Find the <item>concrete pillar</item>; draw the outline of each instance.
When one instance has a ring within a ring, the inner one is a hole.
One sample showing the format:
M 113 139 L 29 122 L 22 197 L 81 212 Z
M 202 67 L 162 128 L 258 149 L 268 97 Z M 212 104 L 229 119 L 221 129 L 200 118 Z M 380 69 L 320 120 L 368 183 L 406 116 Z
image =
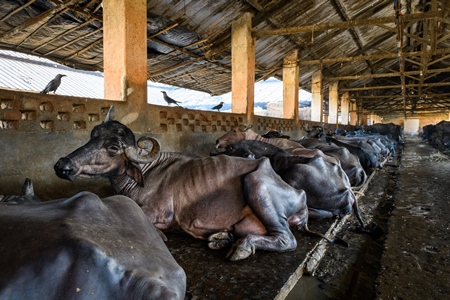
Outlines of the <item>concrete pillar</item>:
M 338 103 L 339 99 L 338 90 L 338 86 L 339 82 L 334 82 L 330 85 L 329 90 L 329 104 L 328 123 L 331 124 L 338 124 Z
M 358 99 L 357 99 L 356 103 L 357 111 L 357 126 L 361 126 L 363 123 L 363 109 L 362 104 L 363 106 L 362 100 Z
M 319 70 L 315 72 L 314 72 L 312 76 L 311 93 L 312 93 L 311 108 L 311 121 L 322 122 L 323 109 L 323 105 L 322 82 L 322 72 L 323 71 Z
M 349 123 L 349 93 L 347 92 L 343 94 L 341 98 L 341 124 L 346 125 L 350 124 Z
M 367 125 L 368 120 L 368 116 L 364 114 L 362 114 L 359 116 L 360 118 L 359 126 L 363 126 Z
M 350 117 L 349 124 L 352 125 L 356 126 L 357 124 L 357 108 L 356 101 L 351 101 L 350 104 Z
M 130 109 L 135 110 L 140 110 L 143 106 L 147 104 L 147 2 L 144 0 L 103 0 L 103 40 L 104 62 L 104 99 L 121 100 L 129 102 Z
M 253 121 L 254 107 L 255 61 L 255 40 L 252 36 L 252 17 L 250 13 L 245 13 L 242 17 L 232 23 L 231 54 L 232 52 L 232 113 L 242 113 L 247 115 L 247 121 L 250 125 Z
M 297 120 L 299 115 L 299 67 L 297 62 L 298 58 L 298 50 L 294 50 L 284 58 L 283 63 L 283 72 L 282 76 L 283 82 L 283 118 L 285 118 Z

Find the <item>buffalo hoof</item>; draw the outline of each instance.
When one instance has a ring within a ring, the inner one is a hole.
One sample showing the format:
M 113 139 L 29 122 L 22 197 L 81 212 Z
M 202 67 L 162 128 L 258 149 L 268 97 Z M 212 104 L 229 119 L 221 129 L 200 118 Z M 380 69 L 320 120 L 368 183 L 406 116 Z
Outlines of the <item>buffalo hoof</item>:
M 234 244 L 233 245 L 227 254 L 227 258 L 231 261 L 235 261 L 245 259 L 249 257 L 250 255 L 255 254 L 256 249 L 254 245 L 249 245 L 247 240 L 244 239 L 246 238 L 241 238 Z
M 211 249 L 217 250 L 228 246 L 233 243 L 234 239 L 233 235 L 231 233 L 227 232 L 220 232 L 213 234 L 208 237 L 208 242 L 209 240 L 208 247 Z
M 347 242 L 345 240 L 338 238 L 333 238 L 335 239 L 330 239 L 330 241 L 334 244 L 336 244 L 346 248 L 349 246 Z
M 366 225 L 363 227 L 359 227 L 354 230 L 355 232 L 367 234 L 375 238 L 380 236 L 384 234 L 384 232 L 376 223 L 373 223 Z

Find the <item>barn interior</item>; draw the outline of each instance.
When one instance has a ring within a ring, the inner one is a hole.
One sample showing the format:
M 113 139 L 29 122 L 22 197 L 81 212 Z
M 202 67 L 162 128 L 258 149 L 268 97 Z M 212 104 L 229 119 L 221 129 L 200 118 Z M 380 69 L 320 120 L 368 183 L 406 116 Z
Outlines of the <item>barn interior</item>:
M 273 129 L 279 130 L 295 139 L 299 139 L 313 126 L 325 127 L 331 131 L 341 128 L 349 129 L 375 123 L 393 123 L 403 126 L 405 136 L 418 136 L 423 126 L 450 119 L 450 0 L 362 1 L 286 1 L 243 0 L 239 1 L 91 0 L 2 0 L 0 8 L 0 48 L 43 57 L 76 69 L 103 72 L 105 80 L 104 98 L 100 99 L 65 96 L 4 88 L 0 89 L 0 149 L 1 155 L 0 194 L 11 195 L 20 193 L 22 181 L 27 177 L 33 180 L 35 193 L 45 200 L 69 197 L 80 191 L 89 190 L 103 197 L 113 193 L 107 178 L 78 179 L 74 182 L 62 181 L 52 169 L 56 161 L 88 141 L 92 128 L 103 121 L 111 104 L 116 108 L 116 119 L 130 127 L 137 135 L 150 134 L 159 140 L 164 151 L 188 152 L 206 156 L 214 149 L 216 139 L 232 129 L 244 124 L 252 124 L 255 131 L 261 134 Z M 242 288 L 236 281 L 235 272 L 268 272 L 267 263 L 273 259 L 270 269 L 277 273 L 264 273 L 274 285 L 250 276 L 256 282 L 245 297 L 257 299 L 284 298 L 299 277 L 292 276 L 312 248 L 326 247 L 312 239 L 293 255 L 285 253 L 276 259 L 264 254 L 251 262 L 236 263 L 225 277 L 229 287 Z M 146 90 L 148 80 L 219 95 L 232 91 L 232 113 L 204 111 L 148 104 Z M 254 83 L 274 77 L 283 82 L 283 118 L 263 117 L 254 114 Z M 182 238 L 177 253 L 184 247 L 210 261 L 223 259 L 223 253 L 203 253 L 203 243 Z M 300 88 L 312 92 L 311 120 L 299 120 L 298 93 Z M 207 288 L 206 284 L 189 294 L 200 298 Z M 317 225 L 318 229 L 334 231 L 332 223 Z M 200 272 L 195 280 L 213 283 Z M 223 271 L 229 264 L 221 260 L 218 268 Z M 293 264 L 287 274 L 284 270 L 294 260 Z M 238 292 L 231 290 L 230 295 L 237 297 Z

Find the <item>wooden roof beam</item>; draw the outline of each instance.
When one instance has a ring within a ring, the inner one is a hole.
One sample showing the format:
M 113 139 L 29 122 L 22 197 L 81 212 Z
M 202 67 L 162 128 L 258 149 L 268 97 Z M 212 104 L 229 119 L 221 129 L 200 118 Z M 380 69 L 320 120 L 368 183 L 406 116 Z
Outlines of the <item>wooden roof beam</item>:
M 46 26 L 54 20 L 59 17 L 63 14 L 69 10 L 69 8 L 66 8 L 64 9 L 53 16 L 48 22 L 44 23 L 43 23 L 37 28 L 28 34 L 27 34 L 25 38 L 23 38 L 21 42 L 14 47 L 16 49 L 18 49 L 26 41 L 33 35 L 41 29 Z
M 63 45 L 48 52 L 43 55 L 47 56 L 50 55 L 50 54 L 60 50 L 79 41 L 84 39 L 90 36 L 102 31 L 103 29 L 104 28 L 100 28 L 83 36 L 79 37 L 78 38 L 71 41 Z
M 346 88 L 340 89 L 340 92 L 355 91 L 365 91 L 369 90 L 386 89 L 398 89 L 402 87 L 402 85 L 391 85 L 389 86 L 374 86 L 355 88 Z M 424 87 L 433 87 L 446 86 L 450 86 L 450 82 L 441 82 L 437 83 L 425 83 L 421 85 Z M 422 86 L 419 84 L 406 84 L 405 87 L 417 87 Z
M 93 20 L 91 20 L 91 19 L 87 21 L 66 31 L 50 40 L 40 45 L 32 50 L 32 53 L 36 53 L 37 50 L 57 40 L 62 37 L 83 27 L 91 23 Z M 47 25 L 46 23 L 45 25 Z
M 350 19 L 342 5 L 340 1 L 341 0 L 331 0 L 332 4 L 337 8 L 338 13 L 344 21 L 349 21 Z M 354 28 L 352 27 L 353 28 L 349 28 L 349 32 L 355 42 L 355 43 L 360 51 L 365 54 L 363 50 L 363 44 L 358 34 Z M 371 62 L 368 60 L 365 61 L 367 65 L 372 71 L 373 73 L 373 68 Z
M 437 40 L 436 42 L 436 46 L 442 42 L 448 39 L 450 39 L 450 33 L 449 33 L 445 35 L 444 35 Z
M 103 42 L 103 38 L 100 38 L 86 47 L 78 51 L 71 55 L 72 56 L 67 57 L 67 60 L 69 60 L 76 56 L 78 56 L 83 53 L 94 47 L 99 44 Z
M 0 39 L 8 39 L 14 36 L 22 31 L 25 31 L 30 28 L 42 26 L 40 25 L 47 23 L 49 19 L 51 19 L 53 15 L 58 13 L 63 10 L 78 2 L 77 0 L 73 0 L 62 4 L 58 5 L 47 11 L 32 18 L 20 25 L 15 27 L 7 32 L 0 36 Z
M 445 60 L 449 58 L 450 58 L 450 54 L 443 56 L 438 59 L 434 60 L 430 62 L 429 61 L 429 65 L 430 65 L 434 64 L 443 60 Z M 446 48 L 449 49 L 450 49 L 450 48 Z
M 406 31 L 402 33 L 404 34 L 404 36 L 408 37 L 420 42 L 425 42 L 427 41 L 423 38 L 413 34 L 409 33 Z M 377 24 L 376 26 L 380 27 L 381 28 L 395 33 L 396 32 L 396 28 L 394 27 L 387 26 L 383 24 Z M 406 25 L 405 28 L 407 27 Z
M 10 18 L 13 15 L 24 9 L 36 1 L 37 0 L 30 0 L 30 1 L 23 5 L 20 5 L 19 3 L 19 7 L 8 14 L 1 19 L 0 18 L 0 22 L 3 22 Z
M 393 52 L 392 53 L 376 54 L 369 55 L 347 56 L 332 58 L 327 58 L 315 60 L 300 60 L 299 63 L 301 65 L 308 65 L 325 64 L 329 64 L 343 62 L 348 62 L 365 60 L 369 60 L 392 59 L 396 59 L 398 56 L 398 54 Z M 409 52 L 404 54 L 407 56 L 412 57 L 415 56 L 420 56 L 422 52 Z
M 286 28 L 271 30 L 264 30 L 254 31 L 253 35 L 258 38 L 277 35 L 287 35 L 305 32 L 313 32 L 324 31 L 332 29 L 345 28 L 350 28 L 362 26 L 366 26 L 382 24 L 386 24 L 395 23 L 395 16 L 390 17 L 363 19 L 352 20 L 343 22 L 326 23 L 302 26 L 296 27 Z M 427 12 L 425 13 L 419 13 L 407 15 L 401 17 L 404 21 L 419 20 L 424 20 L 422 19 L 441 17 L 442 13 L 440 12 Z
M 391 99 L 396 100 L 395 97 L 402 97 L 398 94 L 394 95 L 376 95 L 378 96 L 372 95 L 360 95 L 356 98 L 367 99 L 375 99 L 373 100 L 380 99 Z M 450 97 L 450 93 L 444 93 L 440 94 L 432 93 L 428 93 L 425 95 L 423 95 L 421 96 L 427 99 L 429 99 L 435 97 L 440 97 L 444 98 L 446 97 Z M 411 94 L 410 93 L 409 98 L 417 98 L 420 96 L 416 94 Z
M 337 80 L 335 81 L 351 80 L 366 79 L 375 78 L 392 77 L 396 77 L 400 76 L 400 72 L 395 71 L 391 70 L 391 73 L 385 73 L 369 74 L 351 75 L 345 76 L 329 77 L 325 79 L 330 80 Z M 427 73 L 427 74 L 431 75 L 427 77 L 424 79 L 426 80 L 440 73 L 445 72 L 450 72 L 450 66 L 449 68 L 433 69 L 429 69 Z M 419 75 L 423 71 L 417 70 L 419 71 L 407 71 L 403 74 L 408 75 Z M 411 79 L 418 80 L 418 78 L 412 77 L 410 77 Z
M 424 20 L 422 24 L 423 27 L 422 34 L 423 41 L 421 45 L 421 49 L 423 53 L 420 57 L 420 69 L 419 80 L 418 95 L 421 96 L 423 91 L 422 89 L 424 81 L 428 71 L 430 57 L 432 53 L 436 50 L 436 35 L 435 37 L 436 31 L 436 19 L 430 19 L 428 20 Z M 437 11 L 437 0 L 431 0 L 431 11 Z

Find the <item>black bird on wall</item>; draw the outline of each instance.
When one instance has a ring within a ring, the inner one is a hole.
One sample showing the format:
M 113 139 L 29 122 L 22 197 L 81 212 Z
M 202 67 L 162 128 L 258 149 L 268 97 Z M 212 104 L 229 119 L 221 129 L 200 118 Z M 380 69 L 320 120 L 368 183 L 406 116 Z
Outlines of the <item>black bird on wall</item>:
M 59 74 L 57 75 L 56 75 L 54 79 L 49 82 L 44 89 L 39 93 L 44 94 L 46 94 L 53 91 L 54 94 L 59 86 L 60 86 L 62 77 L 66 76 L 67 75 Z
M 217 109 L 218 112 L 220 112 L 220 110 L 223 106 L 224 102 L 220 102 L 219 104 L 211 108 L 211 110 L 213 110 Z
M 180 106 L 178 103 L 182 103 L 182 102 L 174 100 L 173 98 L 169 97 L 165 91 L 160 91 L 163 93 L 163 97 L 164 99 L 168 104 L 169 105 L 174 104 Z

